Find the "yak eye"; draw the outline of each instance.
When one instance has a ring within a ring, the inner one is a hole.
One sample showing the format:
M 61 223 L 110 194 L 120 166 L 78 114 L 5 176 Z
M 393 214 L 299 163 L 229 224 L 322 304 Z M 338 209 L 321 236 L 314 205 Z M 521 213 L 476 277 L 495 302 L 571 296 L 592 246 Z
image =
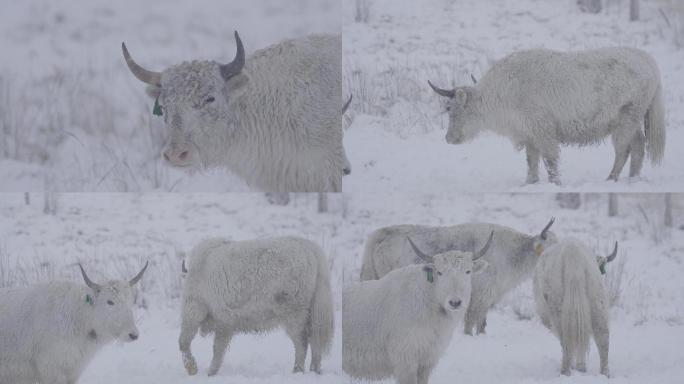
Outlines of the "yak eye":
M 446 110 L 448 113 L 451 109 L 451 107 L 449 106 L 448 107 L 447 105 Z
M 468 270 L 467 269 L 466 274 L 470 274 L 471 272 L 472 271 Z
M 107 300 L 107 304 L 111 306 L 112 305 L 114 305 L 114 302 L 111 300 Z
M 215 101 L 215 99 L 212 95 L 211 97 L 209 97 L 205 100 L 205 104 L 211 103 Z
M 437 274 L 441 276 L 442 274 L 442 273 L 438 271 Z

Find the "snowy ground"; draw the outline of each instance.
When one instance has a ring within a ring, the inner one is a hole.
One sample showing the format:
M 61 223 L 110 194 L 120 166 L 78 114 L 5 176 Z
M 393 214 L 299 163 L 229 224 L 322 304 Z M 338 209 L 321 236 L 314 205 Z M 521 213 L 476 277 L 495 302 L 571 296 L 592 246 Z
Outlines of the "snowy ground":
M 575 1 L 565 0 L 426 0 L 420 1 L 358 0 L 345 2 L 343 8 L 343 81 L 345 94 L 353 94 L 354 100 L 346 117 L 345 145 L 353 168 L 353 174 L 345 180 L 345 191 L 387 191 L 449 193 L 456 191 L 477 192 L 519 191 L 524 192 L 555 191 L 684 191 L 682 156 L 675 146 L 684 140 L 684 49 L 676 44 L 675 33 L 684 29 L 684 10 L 679 2 L 664 0 L 641 0 L 641 22 L 628 22 L 628 2 L 605 1 L 608 5 L 600 15 L 580 14 Z M 457 146 L 447 144 L 444 139 L 448 121 L 439 97 L 427 86 L 427 79 L 444 88 L 471 84 L 470 73 L 480 79 L 493 62 L 515 51 L 533 48 L 576 50 L 618 45 L 641 48 L 654 56 L 661 68 L 667 114 L 668 145 L 663 163 L 657 167 L 645 163 L 641 180 L 629 181 L 626 177 L 617 183 L 605 181 L 613 162 L 613 147 L 609 140 L 599 146 L 582 148 L 562 147 L 560 170 L 564 185 L 560 187 L 547 183 L 545 170 L 541 168 L 542 183 L 529 186 L 524 184 L 526 173 L 525 153 L 516 151 L 508 140 L 487 131 L 472 142 Z M 355 22 L 358 12 L 369 17 L 367 22 Z
M 165 167 L 160 159 L 163 122 L 151 114 L 153 102 L 145 95 L 144 87 L 127 69 L 121 51 L 121 42 L 125 41 L 134 58 L 143 66 L 156 71 L 187 60 L 206 59 L 227 62 L 235 56 L 234 29 L 239 31 L 248 55 L 255 51 L 288 38 L 323 32 L 340 34 L 341 28 L 339 0 L 302 0 L 292 1 L 270 0 L 232 1 L 210 0 L 193 1 L 177 0 L 67 0 L 63 1 L 37 0 L 14 1 L 4 0 L 0 4 L 0 45 L 3 59 L 0 63 L 0 175 L 2 191 L 42 191 L 46 189 L 64 191 L 246 191 L 250 188 L 234 175 L 221 171 L 190 175 Z
M 205 378 L 211 351 L 211 339 L 196 339 L 193 345 L 202 374 L 192 379 L 185 376 L 176 344 L 179 330 L 178 297 L 183 282 L 179 274 L 181 254 L 204 237 L 225 236 L 235 239 L 297 234 L 321 244 L 330 260 L 338 327 L 340 323 L 340 287 L 358 279 L 363 245 L 369 232 L 382 226 L 401 223 L 445 225 L 475 220 L 501 223 L 531 234 L 539 231 L 552 215 L 557 218 L 553 229 L 558 236 L 577 236 L 599 252 L 608 253 L 614 241 L 620 241 L 619 258 L 608 267 L 607 283 L 616 303 L 611 310 L 611 383 L 672 383 L 684 376 L 684 278 L 684 195 L 674 196 L 674 229 L 663 227 L 663 195 L 619 195 L 619 216 L 606 218 L 607 195 L 585 194 L 580 210 L 559 210 L 552 194 L 414 196 L 367 194 L 336 196 L 330 199 L 330 213 L 316 214 L 316 195 L 295 195 L 289 206 L 269 206 L 259 194 L 59 194 L 56 198 L 56 215 L 44 215 L 42 195 L 32 193 L 30 205 L 25 204 L 23 194 L 4 194 L 0 201 L 0 286 L 13 286 L 58 279 L 80 281 L 75 262 L 84 262 L 93 278 L 129 277 L 149 258 L 151 265 L 139 287 L 137 317 L 142 339 L 130 344 L 108 346 L 85 371 L 82 383 L 214 382 L 259 383 L 275 382 L 322 383 L 350 383 L 350 379 L 341 371 L 341 336 L 338 328 L 332 353 L 323 363 L 324 376 L 290 374 L 293 350 L 283 331 L 261 336 L 241 336 L 235 339 L 218 378 Z M 560 348 L 555 338 L 542 327 L 534 313 L 530 281 L 510 294 L 490 312 L 487 336 L 465 337 L 458 332 L 434 374 L 431 383 L 471 382 L 476 383 L 534 383 L 571 382 L 559 376 Z M 596 351 L 591 351 L 588 374 L 572 376 L 573 382 L 597 383 L 607 381 L 599 375 Z

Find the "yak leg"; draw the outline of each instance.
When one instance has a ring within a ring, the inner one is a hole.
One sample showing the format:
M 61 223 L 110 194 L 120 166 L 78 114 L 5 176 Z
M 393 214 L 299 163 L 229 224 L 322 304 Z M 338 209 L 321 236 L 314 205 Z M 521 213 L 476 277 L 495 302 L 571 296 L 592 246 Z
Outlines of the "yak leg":
M 213 376 L 217 374 L 219 370 L 223 363 L 225 354 L 232 337 L 232 332 L 228 330 L 224 329 L 224 326 L 219 326 L 215 333 L 213 349 L 213 355 L 208 374 L 209 376 Z
M 555 184 L 559 185 L 561 184 L 560 180 L 558 167 L 560 154 L 560 148 L 556 145 L 551 149 L 553 150 L 543 153 L 543 159 L 545 167 L 547 171 L 548 177 L 548 181 Z
M 181 352 L 184 365 L 189 375 L 194 375 L 198 372 L 196 361 L 191 351 L 191 342 L 197 333 L 201 323 L 207 316 L 207 309 L 202 305 L 193 301 L 186 301 L 183 309 L 181 325 L 181 332 L 179 338 L 179 347 Z
M 613 167 L 607 179 L 610 180 L 617 181 L 630 153 L 630 146 L 633 142 L 636 133 L 640 131 L 641 124 L 638 119 L 632 117 L 634 114 L 632 109 L 623 107 L 621 114 L 618 120 L 615 124 L 613 132 L 611 136 L 615 152 L 615 158 Z
M 485 313 L 481 320 L 478 324 L 477 330 L 477 334 L 485 334 L 485 329 L 487 324 L 486 315 Z
M 428 384 L 429 377 L 431 373 L 432 367 L 423 366 L 419 366 L 418 368 L 417 377 L 417 384 Z
M 530 144 L 526 144 L 526 156 L 528 168 L 527 176 L 526 181 L 527 184 L 536 184 L 539 180 L 539 166 L 540 154 L 537 148 Z
M 560 341 L 561 339 L 562 355 L 561 370 L 561 374 L 564 375 L 569 376 L 571 372 L 570 370 L 573 357 L 573 349 L 571 345 L 572 341 L 567 339 L 566 335 L 561 334 Z
M 309 343 L 309 334 L 307 328 L 308 317 L 302 315 L 298 315 L 288 321 L 285 325 L 285 331 L 292 340 L 295 350 L 295 361 L 293 371 L 293 373 L 304 372 L 305 362 L 306 355 Z
M 418 384 L 418 368 L 410 364 L 407 365 L 405 361 L 402 366 L 398 366 L 400 367 L 395 366 L 394 373 L 395 379 L 398 384 Z
M 638 177 L 641 171 L 643 163 L 645 151 L 645 137 L 643 133 L 639 130 L 635 135 L 630 144 L 630 177 Z
M 586 372 L 586 354 L 581 351 L 576 351 L 575 359 L 576 359 L 575 369 L 578 371 L 582 372 Z
M 600 373 L 608 377 L 609 377 L 608 352 L 609 354 L 609 333 L 608 322 L 605 316 L 599 315 L 592 315 L 592 324 L 594 339 L 599 350 L 600 366 Z

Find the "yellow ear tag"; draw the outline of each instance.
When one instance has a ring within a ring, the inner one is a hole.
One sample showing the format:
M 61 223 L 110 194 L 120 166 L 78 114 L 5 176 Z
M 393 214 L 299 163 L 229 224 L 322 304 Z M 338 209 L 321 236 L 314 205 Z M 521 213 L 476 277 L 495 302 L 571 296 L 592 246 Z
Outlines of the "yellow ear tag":
M 535 251 L 538 257 L 539 256 L 542 254 L 544 250 L 542 245 L 541 244 L 537 244 L 535 248 Z

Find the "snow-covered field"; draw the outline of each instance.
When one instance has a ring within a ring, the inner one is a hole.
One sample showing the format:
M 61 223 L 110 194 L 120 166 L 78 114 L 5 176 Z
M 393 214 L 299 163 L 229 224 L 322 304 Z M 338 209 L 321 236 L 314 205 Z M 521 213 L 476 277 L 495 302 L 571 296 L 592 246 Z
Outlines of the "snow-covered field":
M 528 192 L 551 191 L 684 191 L 684 161 L 676 146 L 684 140 L 684 47 L 684 8 L 679 0 L 641 0 L 641 21 L 629 23 L 629 1 L 604 1 L 608 6 L 598 15 L 580 13 L 574 0 L 423 0 L 419 1 L 373 0 L 355 0 L 343 2 L 343 82 L 345 94 L 353 94 L 354 100 L 346 117 L 345 145 L 353 168 L 353 174 L 345 180 L 345 191 L 387 191 L 449 193 L 456 191 L 479 192 L 517 191 Z M 627 169 L 618 183 L 605 181 L 612 166 L 614 154 L 610 138 L 598 147 L 562 147 L 560 169 L 563 187 L 547 183 L 545 169 L 540 170 L 541 184 L 525 185 L 526 165 L 524 152 L 518 152 L 508 140 L 489 132 L 483 133 L 472 142 L 456 146 L 447 144 L 444 139 L 448 122 L 441 99 L 428 87 L 427 79 L 444 88 L 472 84 L 470 73 L 480 79 L 493 62 L 515 51 L 534 48 L 564 50 L 580 50 L 607 46 L 628 46 L 640 48 L 654 56 L 661 69 L 667 115 L 667 146 L 663 163 L 658 168 L 646 163 L 640 180 L 627 180 Z
M 149 69 L 159 70 L 184 61 L 203 59 L 227 62 L 235 56 L 234 29 L 239 31 L 247 54 L 285 39 L 315 33 L 341 33 L 340 4 L 339 0 L 261 0 L 239 1 L 205 0 L 194 1 L 178 0 L 63 0 L 0 0 L 0 46 L 2 53 L 0 66 L 0 191 L 48 190 L 71 191 L 246 191 L 250 188 L 240 179 L 223 170 L 191 175 L 165 167 L 160 159 L 163 136 L 163 121 L 152 115 L 153 103 L 145 93 L 145 86 L 133 77 L 126 66 L 121 51 L 121 42 L 125 41 L 135 60 Z
M 200 239 L 217 235 L 238 239 L 283 235 L 300 235 L 321 244 L 329 258 L 339 327 L 341 285 L 357 281 L 364 241 L 372 230 L 391 224 L 410 223 L 445 225 L 475 220 L 500 223 L 530 233 L 538 232 L 552 215 L 556 217 L 554 232 L 559 236 L 576 236 L 601 253 L 608 253 L 614 241 L 620 241 L 619 258 L 609 266 L 607 280 L 616 303 L 611 309 L 611 383 L 674 383 L 684 376 L 684 278 L 684 195 L 674 195 L 674 228 L 663 227 L 664 195 L 619 195 L 619 216 L 608 219 L 606 194 L 584 194 L 580 210 L 561 210 L 551 194 L 420 195 L 346 194 L 330 198 L 330 213 L 316 213 L 316 195 L 295 195 L 288 206 L 272 206 L 256 194 L 57 194 L 55 215 L 43 213 L 43 196 L 33 193 L 27 206 L 23 194 L 3 194 L 0 203 L 0 286 L 24 285 L 46 280 L 63 279 L 81 282 L 75 262 L 83 262 L 93 279 L 132 276 L 146 259 L 152 263 L 140 285 L 136 313 L 142 338 L 134 343 L 110 346 L 97 356 L 82 377 L 81 383 L 218 382 L 252 383 L 347 383 L 351 381 L 341 370 L 341 336 L 338 328 L 332 353 L 323 363 L 324 375 L 291 375 L 293 352 L 289 339 L 279 330 L 264 336 L 237 336 L 217 378 L 205 378 L 211 352 L 211 340 L 197 338 L 193 346 L 202 372 L 195 378 L 186 377 L 177 348 L 179 325 L 180 259 Z M 596 350 L 591 350 L 588 374 L 576 374 L 570 379 L 559 377 L 560 345 L 542 326 L 534 313 L 530 281 L 510 294 L 490 312 L 487 335 L 467 338 L 458 332 L 432 378 L 432 383 L 470 382 L 475 383 L 607 382 L 598 372 Z

